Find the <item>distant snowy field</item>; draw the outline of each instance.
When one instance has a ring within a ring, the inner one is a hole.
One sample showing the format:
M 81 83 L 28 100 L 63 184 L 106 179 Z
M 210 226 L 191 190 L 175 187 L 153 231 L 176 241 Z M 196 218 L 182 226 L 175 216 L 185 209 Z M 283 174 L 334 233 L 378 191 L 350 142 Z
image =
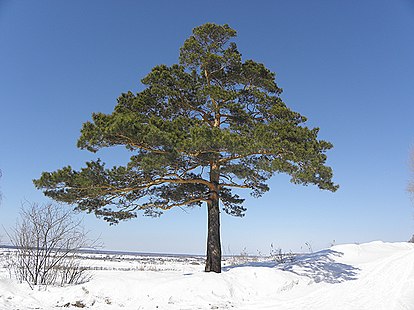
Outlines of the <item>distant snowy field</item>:
M 92 254 L 84 255 L 85 265 L 90 266 L 92 278 L 89 282 L 73 286 L 59 287 L 39 287 L 31 290 L 27 284 L 18 282 L 10 278 L 7 267 L 10 250 L 4 249 L 0 250 L 0 309 L 14 310 L 37 309 L 123 309 L 129 310 L 158 309 L 278 309 L 348 309 L 352 310 L 375 309 L 393 310 L 404 309 L 414 309 L 414 244 L 406 243 L 384 243 L 378 241 L 359 245 L 353 244 L 335 246 L 329 249 L 296 257 L 293 262 L 279 264 L 266 260 L 253 260 L 242 265 L 234 265 L 234 259 L 228 257 L 223 263 L 223 270 L 222 274 L 203 273 L 204 262 L 202 257 L 144 256 L 126 255 Z

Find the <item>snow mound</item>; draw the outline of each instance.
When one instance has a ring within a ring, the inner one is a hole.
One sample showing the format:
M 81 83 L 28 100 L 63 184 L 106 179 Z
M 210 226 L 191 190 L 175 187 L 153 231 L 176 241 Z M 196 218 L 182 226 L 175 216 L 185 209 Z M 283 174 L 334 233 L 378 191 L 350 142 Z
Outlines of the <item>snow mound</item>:
M 94 267 L 105 266 L 92 271 L 93 278 L 90 282 L 75 286 L 36 288 L 32 290 L 24 283 L 19 283 L 9 278 L 6 270 L 0 266 L 0 309 L 42 309 L 47 310 L 63 308 L 76 309 L 83 307 L 89 309 L 263 309 L 381 309 L 387 310 L 414 309 L 414 244 L 404 243 L 386 243 L 378 241 L 358 245 L 354 244 L 340 245 L 325 250 L 296 257 L 292 262 L 281 264 L 269 261 L 250 263 L 244 265 L 224 267 L 222 274 L 204 273 L 202 265 L 195 260 L 182 260 L 160 261 L 160 266 L 152 265 L 152 270 L 144 269 L 139 261 L 118 259 L 108 261 L 101 259 L 94 261 Z

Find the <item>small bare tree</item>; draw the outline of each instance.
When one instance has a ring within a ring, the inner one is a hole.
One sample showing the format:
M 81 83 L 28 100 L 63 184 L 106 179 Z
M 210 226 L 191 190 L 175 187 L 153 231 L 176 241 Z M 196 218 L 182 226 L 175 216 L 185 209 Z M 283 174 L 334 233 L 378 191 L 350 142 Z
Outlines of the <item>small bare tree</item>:
M 92 243 L 87 237 L 80 220 L 75 220 L 73 212 L 65 210 L 57 205 L 51 204 L 39 205 L 34 203 L 22 208 L 20 214 L 21 219 L 12 230 L 9 234 L 10 241 L 17 249 L 16 257 L 12 264 L 15 274 L 20 281 L 26 281 L 32 288 L 32 285 L 60 285 L 81 283 L 87 281 L 89 277 L 85 272 L 86 268 L 80 265 L 79 249 L 91 247 Z

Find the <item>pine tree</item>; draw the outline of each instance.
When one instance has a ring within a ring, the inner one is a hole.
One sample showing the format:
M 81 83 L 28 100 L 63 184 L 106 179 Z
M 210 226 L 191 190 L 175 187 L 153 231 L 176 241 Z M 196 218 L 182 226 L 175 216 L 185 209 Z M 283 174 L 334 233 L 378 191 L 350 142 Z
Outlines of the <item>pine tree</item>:
M 221 272 L 220 209 L 233 216 L 243 216 L 246 210 L 243 204 L 244 200 L 233 189 L 248 189 L 255 198 L 270 190 L 266 182 L 276 173 L 288 173 L 291 177 L 291 182 L 304 185 L 315 184 L 321 189 L 334 191 L 338 188 L 332 181 L 332 169 L 325 165 L 326 159 L 325 151 L 332 147 L 331 143 L 317 139 L 318 128 L 309 129 L 304 125 L 305 117 L 289 109 L 280 97 L 282 91 L 275 82 L 275 75 L 262 64 L 251 60 L 243 61 L 236 45 L 232 40 L 237 32 L 226 25 L 208 23 L 195 28 L 180 50 L 179 64 L 157 66 L 141 81 L 147 88 L 136 94 L 128 92 L 121 95 L 112 114 L 94 113 L 91 121 L 83 125 L 78 143 L 79 148 L 95 152 L 102 148 L 122 145 L 133 153 L 127 165 L 107 168 L 101 160 L 88 162 L 79 172 L 68 166 L 54 172 L 44 172 L 33 184 L 46 195 L 57 201 L 75 205 L 77 209 L 95 214 L 112 224 L 138 216 L 135 211 L 142 210 L 145 215 L 158 216 L 164 211 L 176 207 L 194 207 L 206 204 L 208 215 L 208 227 L 206 271 Z

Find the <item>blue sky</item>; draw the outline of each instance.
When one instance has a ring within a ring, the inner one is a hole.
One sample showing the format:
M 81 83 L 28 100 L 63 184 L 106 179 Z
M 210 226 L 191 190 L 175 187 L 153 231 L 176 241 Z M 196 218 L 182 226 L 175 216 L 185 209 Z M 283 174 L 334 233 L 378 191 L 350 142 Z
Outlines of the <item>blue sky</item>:
M 0 208 L 0 224 L 7 229 L 16 222 L 21 202 L 41 202 L 49 201 L 32 185 L 32 179 L 39 177 L 42 171 L 52 171 L 69 164 L 79 169 L 84 162 L 98 156 L 110 164 L 123 164 L 129 156 L 120 150 L 105 149 L 96 155 L 75 148 L 82 123 L 90 119 L 92 112 L 111 113 L 116 103 L 116 99 L 122 92 L 143 90 L 140 81 L 156 64 L 176 64 L 180 47 L 193 28 L 206 22 L 227 23 L 239 33 L 236 42 L 244 58 L 262 62 L 276 74 L 277 83 L 284 89 L 282 97 L 288 106 L 309 118 L 308 125 L 320 127 L 320 137 L 333 143 L 335 148 L 328 152 L 328 162 L 334 169 L 334 180 L 342 187 L 335 193 L 291 184 L 287 176 L 279 175 L 270 180 L 271 191 L 260 199 L 251 199 L 246 191 L 248 213 L 243 219 L 222 215 L 222 243 L 225 254 L 237 254 L 244 248 L 251 253 L 269 253 L 271 243 L 288 251 L 307 250 L 306 241 L 315 249 L 327 247 L 334 241 L 340 243 L 364 242 L 374 240 L 407 241 L 414 232 L 414 208 L 406 189 L 411 176 L 410 157 L 414 143 L 414 34 L 414 2 L 407 0 L 360 0 L 226 1 L 0 1 L 0 169 L 4 172 L 0 182 L 3 198 Z M 159 219 L 141 217 L 112 227 L 90 215 L 85 215 L 85 225 L 93 236 L 100 236 L 107 249 L 181 253 L 204 253 L 206 240 L 206 209 L 202 208 L 184 212 L 180 209 L 167 212 Z

